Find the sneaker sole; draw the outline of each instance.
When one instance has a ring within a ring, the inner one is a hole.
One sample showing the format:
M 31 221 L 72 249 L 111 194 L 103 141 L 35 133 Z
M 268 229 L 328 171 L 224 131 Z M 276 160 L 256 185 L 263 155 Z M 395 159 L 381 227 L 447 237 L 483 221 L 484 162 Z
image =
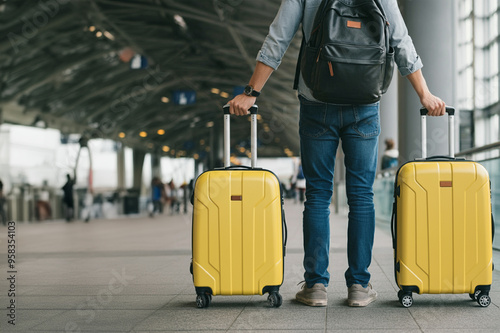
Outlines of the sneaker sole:
M 318 307 L 323 307 L 327 306 L 327 300 L 309 300 L 296 297 L 296 300 L 299 302 L 309 306 Z
M 348 306 L 353 307 L 364 307 L 368 305 L 376 300 L 376 296 L 374 297 L 369 299 L 365 301 L 360 302 L 360 301 L 348 301 L 347 300 Z

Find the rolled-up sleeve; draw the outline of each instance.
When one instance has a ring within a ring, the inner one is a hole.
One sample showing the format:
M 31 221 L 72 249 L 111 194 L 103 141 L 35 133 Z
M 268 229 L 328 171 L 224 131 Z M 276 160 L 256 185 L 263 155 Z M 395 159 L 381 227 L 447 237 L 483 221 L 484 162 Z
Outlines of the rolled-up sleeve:
M 279 10 L 274 20 L 270 26 L 268 34 L 257 56 L 256 60 L 261 62 L 271 67 L 275 70 L 279 67 L 281 60 L 289 46 L 292 39 L 297 31 L 302 19 L 303 11 L 303 0 L 283 0 Z
M 395 52 L 395 61 L 402 76 L 405 76 L 415 72 L 423 67 L 423 64 L 415 49 L 412 39 L 408 34 L 407 28 L 400 11 L 396 0 L 386 0 L 382 2 L 389 23 L 390 39 L 390 46 L 394 48 Z

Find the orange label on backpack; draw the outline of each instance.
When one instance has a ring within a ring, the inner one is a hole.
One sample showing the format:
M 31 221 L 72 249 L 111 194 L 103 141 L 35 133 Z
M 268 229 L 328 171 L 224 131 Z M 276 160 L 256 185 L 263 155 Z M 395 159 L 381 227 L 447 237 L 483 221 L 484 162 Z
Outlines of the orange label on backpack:
M 362 29 L 361 28 L 361 22 L 352 21 L 348 20 L 347 23 L 347 27 L 352 28 Z

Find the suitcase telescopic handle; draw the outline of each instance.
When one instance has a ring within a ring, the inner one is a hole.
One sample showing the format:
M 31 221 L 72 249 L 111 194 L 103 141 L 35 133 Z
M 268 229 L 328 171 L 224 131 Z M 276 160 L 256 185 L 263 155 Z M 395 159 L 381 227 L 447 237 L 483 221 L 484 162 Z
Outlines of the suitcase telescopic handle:
M 255 169 L 257 162 L 257 122 L 258 106 L 254 104 L 249 110 L 251 118 L 251 167 Z M 229 104 L 223 105 L 224 117 L 224 167 L 230 167 L 230 119 Z
M 449 141 L 448 139 L 449 147 L 449 154 L 451 158 L 455 158 L 455 140 L 454 121 L 455 109 L 454 107 L 446 106 L 446 111 L 448 114 L 448 131 Z M 421 118 L 421 129 L 422 151 L 422 158 L 425 159 L 427 158 L 427 127 L 426 120 L 428 112 L 426 108 L 422 107 L 420 110 Z

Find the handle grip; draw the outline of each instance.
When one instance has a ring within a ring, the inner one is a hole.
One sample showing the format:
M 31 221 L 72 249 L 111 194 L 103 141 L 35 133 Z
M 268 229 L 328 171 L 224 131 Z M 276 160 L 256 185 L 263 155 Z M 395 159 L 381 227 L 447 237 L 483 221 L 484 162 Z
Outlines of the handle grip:
M 251 166 L 252 168 L 256 167 L 257 159 L 257 120 L 258 106 L 254 104 L 249 110 L 251 115 Z M 224 167 L 230 167 L 230 120 L 229 105 L 227 104 L 223 106 L 224 116 Z
M 251 115 L 252 114 L 257 114 L 258 112 L 258 106 L 255 104 L 249 109 Z M 230 106 L 231 105 L 227 104 L 223 106 L 223 110 L 225 115 L 227 114 L 228 116 L 230 113 Z
M 455 158 L 455 140 L 454 121 L 455 109 L 454 107 L 446 106 L 446 111 L 448 114 L 448 125 L 449 147 L 449 154 L 451 158 Z M 425 159 L 427 158 L 427 131 L 426 120 L 428 112 L 426 108 L 422 107 L 420 110 L 421 118 L 421 132 L 422 154 L 422 158 Z
M 446 111 L 448 114 L 449 115 L 453 116 L 455 113 L 455 108 L 450 106 L 446 106 Z M 428 110 L 424 107 L 423 106 L 420 110 L 420 114 L 423 116 L 426 116 L 428 114 Z

